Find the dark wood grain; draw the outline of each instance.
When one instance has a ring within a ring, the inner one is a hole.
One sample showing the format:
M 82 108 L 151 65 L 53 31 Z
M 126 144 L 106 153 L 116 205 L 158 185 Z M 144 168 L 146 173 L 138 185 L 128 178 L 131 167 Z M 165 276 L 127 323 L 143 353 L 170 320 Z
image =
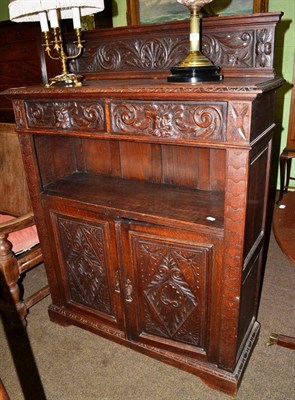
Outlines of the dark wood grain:
M 169 225 L 185 225 L 192 226 L 195 224 L 203 225 L 212 230 L 223 228 L 223 192 L 198 191 L 182 188 L 178 186 L 154 184 L 132 179 L 122 179 L 103 175 L 85 174 L 77 173 L 57 180 L 44 188 L 46 195 L 62 197 L 76 202 L 90 204 L 104 208 L 106 213 L 115 216 L 120 216 L 142 220 L 151 222 L 164 220 L 162 221 Z M 208 215 L 216 219 L 212 221 L 207 219 Z

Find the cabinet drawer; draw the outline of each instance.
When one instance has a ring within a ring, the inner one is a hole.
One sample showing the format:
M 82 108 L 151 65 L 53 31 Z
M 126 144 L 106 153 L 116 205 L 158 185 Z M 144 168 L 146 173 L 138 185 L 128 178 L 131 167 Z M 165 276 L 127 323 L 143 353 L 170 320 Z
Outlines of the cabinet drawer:
M 50 101 L 25 101 L 25 107 L 27 118 L 29 128 L 46 129 L 52 129 L 64 132 L 68 130 L 74 131 L 101 132 L 105 130 L 105 116 L 102 102 L 94 101 L 84 101 L 66 100 L 64 101 L 56 100 Z
M 160 101 L 156 102 L 138 101 L 114 101 L 110 103 L 111 113 L 111 130 L 113 134 L 129 135 L 175 139 L 182 139 L 204 141 L 210 140 L 222 142 L 225 141 L 226 123 L 226 112 L 227 106 L 226 102 L 168 102 Z

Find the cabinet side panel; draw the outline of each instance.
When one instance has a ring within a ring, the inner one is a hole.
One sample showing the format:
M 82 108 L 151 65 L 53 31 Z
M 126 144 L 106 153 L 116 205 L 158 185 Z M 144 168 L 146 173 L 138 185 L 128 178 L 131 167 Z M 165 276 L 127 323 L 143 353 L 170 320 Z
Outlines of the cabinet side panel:
M 251 126 L 250 140 L 253 141 L 267 129 L 271 127 L 274 122 L 275 104 L 275 99 L 274 101 L 275 94 L 274 92 L 270 92 L 263 95 L 264 96 L 257 97 L 253 103 L 252 111 Z
M 252 265 L 247 270 L 247 274 L 244 278 L 242 284 L 241 297 L 240 310 L 239 321 L 238 344 L 238 357 L 243 348 L 242 344 L 244 340 L 246 340 L 249 333 L 256 319 L 256 311 L 258 298 L 259 278 L 260 268 L 262 257 L 261 258 L 262 250 L 261 248 L 260 251 L 255 254 L 250 264 Z
M 259 235 L 263 234 L 265 221 L 265 215 L 267 191 L 268 187 L 269 163 L 270 159 L 269 155 L 270 151 L 268 142 L 263 141 L 254 149 L 252 151 L 250 155 L 249 178 L 247 200 L 246 222 L 245 233 L 244 260 L 248 256 L 259 236 Z
M 267 138 L 253 149 L 250 155 L 249 172 L 249 182 L 247 198 L 246 221 L 245 230 L 244 257 L 242 279 L 239 323 L 238 342 L 238 347 L 242 344 L 256 319 L 257 315 L 261 286 L 262 271 L 264 266 L 263 247 L 267 245 L 266 241 L 268 236 L 265 232 L 265 223 L 268 191 L 269 169 L 271 147 L 269 138 Z

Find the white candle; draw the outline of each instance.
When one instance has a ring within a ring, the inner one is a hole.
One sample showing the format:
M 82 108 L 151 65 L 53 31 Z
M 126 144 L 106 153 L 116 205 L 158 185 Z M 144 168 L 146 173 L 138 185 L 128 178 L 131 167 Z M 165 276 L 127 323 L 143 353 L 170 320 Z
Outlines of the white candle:
M 73 9 L 72 7 L 73 23 L 74 29 L 82 28 L 81 27 L 80 11 L 79 7 L 74 7 Z
M 39 13 L 39 14 L 41 29 L 42 32 L 48 32 L 49 30 L 48 22 L 47 18 L 47 14 L 44 12 L 43 12 Z
M 49 10 L 49 17 L 51 28 L 55 28 L 59 27 L 57 12 L 54 8 L 53 10 Z

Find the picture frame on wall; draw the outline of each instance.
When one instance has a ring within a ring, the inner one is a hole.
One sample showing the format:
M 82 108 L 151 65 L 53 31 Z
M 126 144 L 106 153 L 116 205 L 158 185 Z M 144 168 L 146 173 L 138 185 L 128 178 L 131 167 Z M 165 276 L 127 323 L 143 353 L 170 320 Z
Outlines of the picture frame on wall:
M 189 18 L 189 13 L 188 8 L 178 3 L 177 0 L 127 0 L 127 21 L 128 25 L 133 25 L 149 23 L 153 23 L 168 22 L 174 20 L 180 20 Z M 259 13 L 268 12 L 268 0 L 218 0 L 207 5 L 204 10 L 206 15 L 229 15 L 236 14 Z

